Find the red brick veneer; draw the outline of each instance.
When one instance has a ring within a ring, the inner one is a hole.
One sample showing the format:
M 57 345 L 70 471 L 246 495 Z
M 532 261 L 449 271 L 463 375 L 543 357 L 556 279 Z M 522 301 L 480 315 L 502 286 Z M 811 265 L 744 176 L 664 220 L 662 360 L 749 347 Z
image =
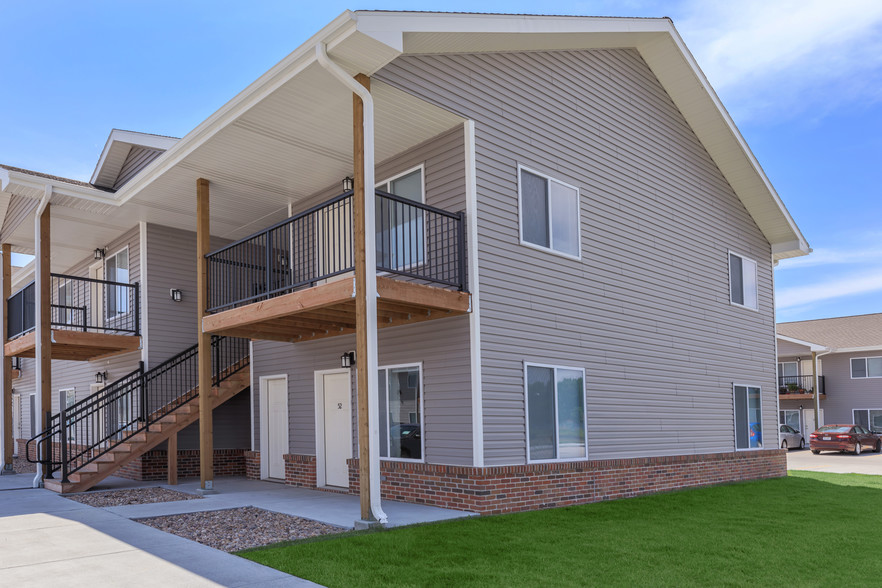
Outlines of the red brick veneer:
M 167 479 L 167 450 L 151 450 L 127 464 L 113 475 L 125 478 L 142 481 Z M 215 449 L 214 454 L 214 475 L 218 477 L 229 476 L 246 476 L 246 470 L 245 449 Z M 178 478 L 200 477 L 200 450 L 178 450 Z
M 285 463 L 285 484 L 290 486 L 310 488 L 316 488 L 317 481 L 316 476 L 316 457 L 312 455 L 288 454 L 283 456 Z
M 246 478 L 254 480 L 260 480 L 260 451 L 245 451 L 244 455 L 245 463 Z
M 786 476 L 786 451 L 775 449 L 729 453 L 537 464 L 481 468 L 400 462 L 381 462 L 381 498 L 491 514 L 556 507 L 638 496 L 653 493 L 757 479 Z M 350 459 L 350 493 L 358 493 L 358 459 Z

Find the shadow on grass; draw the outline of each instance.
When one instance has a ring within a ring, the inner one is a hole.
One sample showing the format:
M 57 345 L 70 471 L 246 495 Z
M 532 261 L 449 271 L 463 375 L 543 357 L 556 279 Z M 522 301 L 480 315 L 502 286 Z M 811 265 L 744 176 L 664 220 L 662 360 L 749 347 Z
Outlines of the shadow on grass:
M 608 585 L 696 586 L 791 585 L 808 586 L 837 583 L 844 578 L 859 585 L 878 577 L 882 568 L 866 545 L 866 532 L 882 525 L 882 517 L 877 506 L 882 500 L 882 477 L 795 472 L 785 478 L 706 488 L 573 507 L 452 521 L 373 532 L 357 532 L 244 552 L 241 556 L 328 586 L 547 585 L 563 586 Z M 806 540 L 823 530 L 825 549 L 812 551 L 812 557 L 802 555 Z

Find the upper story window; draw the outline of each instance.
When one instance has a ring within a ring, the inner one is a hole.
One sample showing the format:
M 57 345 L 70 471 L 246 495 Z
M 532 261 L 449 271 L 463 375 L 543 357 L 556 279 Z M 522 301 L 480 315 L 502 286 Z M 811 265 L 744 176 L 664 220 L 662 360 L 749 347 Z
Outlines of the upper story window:
M 579 192 L 578 188 L 519 166 L 519 190 L 521 242 L 533 246 L 576 258 L 580 258 L 581 250 Z
M 882 377 L 882 357 L 865 357 L 861 358 L 851 358 L 851 378 L 878 378 Z
M 778 362 L 778 372 L 779 378 L 788 377 L 793 377 L 798 376 L 798 362 Z
M 112 255 L 105 258 L 105 278 L 107 281 L 129 284 L 129 252 L 127 247 Z M 127 313 L 129 310 L 129 288 L 118 286 L 108 286 L 106 295 L 107 297 L 107 317 L 110 318 Z
M 757 449 L 763 447 L 761 397 L 761 388 L 749 386 L 734 385 L 735 435 L 737 449 Z
M 731 303 L 753 309 L 758 309 L 757 280 L 757 266 L 756 262 L 752 260 L 731 252 L 729 254 L 730 298 Z
M 528 461 L 564 459 L 578 459 L 587 457 L 584 375 L 582 368 L 574 368 L 525 364 L 528 441 Z
M 425 223 L 422 210 L 400 202 L 378 199 L 376 211 L 377 253 L 377 263 L 381 267 L 397 271 L 425 263 Z M 425 200 L 424 169 L 422 165 L 417 168 L 408 171 L 377 184 L 376 189 L 422 204 Z

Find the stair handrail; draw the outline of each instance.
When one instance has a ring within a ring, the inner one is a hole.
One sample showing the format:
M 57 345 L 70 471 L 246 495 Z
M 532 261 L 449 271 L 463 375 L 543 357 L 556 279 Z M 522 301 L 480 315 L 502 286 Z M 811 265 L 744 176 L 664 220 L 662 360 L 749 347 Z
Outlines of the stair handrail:
M 47 465 L 46 479 L 51 479 L 54 471 L 62 470 L 62 482 L 68 482 L 68 476 L 145 430 L 151 425 L 195 398 L 198 393 L 198 371 L 186 362 L 196 362 L 198 355 L 198 345 L 194 345 L 145 372 L 142 362 L 136 370 L 47 419 L 47 428 L 31 438 L 26 445 L 27 461 Z M 248 339 L 214 336 L 211 340 L 212 386 L 216 386 L 248 365 L 249 357 Z M 31 443 L 36 443 L 36 459 L 30 459 Z M 106 417 L 114 418 L 116 424 L 112 425 Z M 87 442 L 80 442 L 83 436 Z M 55 453 L 56 443 L 59 451 Z

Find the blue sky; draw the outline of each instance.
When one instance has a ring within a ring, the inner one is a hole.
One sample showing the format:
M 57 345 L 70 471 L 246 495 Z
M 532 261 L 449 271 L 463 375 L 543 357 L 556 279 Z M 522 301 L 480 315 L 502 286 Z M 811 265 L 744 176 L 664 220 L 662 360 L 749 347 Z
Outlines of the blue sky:
M 345 9 L 361 8 L 671 17 L 814 250 L 811 256 L 781 262 L 776 272 L 779 321 L 882 312 L 882 194 L 879 175 L 882 170 L 882 3 L 877 0 L 755 0 L 731 1 L 687 0 L 668 2 L 637 0 L 566 2 L 475 1 L 391 2 L 360 7 L 333 0 L 322 2 L 188 2 L 50 1 L 8 1 L 0 11 L 5 26 L 0 61 L 4 81 L 0 96 L 0 162 L 87 181 L 112 127 L 181 137 Z

